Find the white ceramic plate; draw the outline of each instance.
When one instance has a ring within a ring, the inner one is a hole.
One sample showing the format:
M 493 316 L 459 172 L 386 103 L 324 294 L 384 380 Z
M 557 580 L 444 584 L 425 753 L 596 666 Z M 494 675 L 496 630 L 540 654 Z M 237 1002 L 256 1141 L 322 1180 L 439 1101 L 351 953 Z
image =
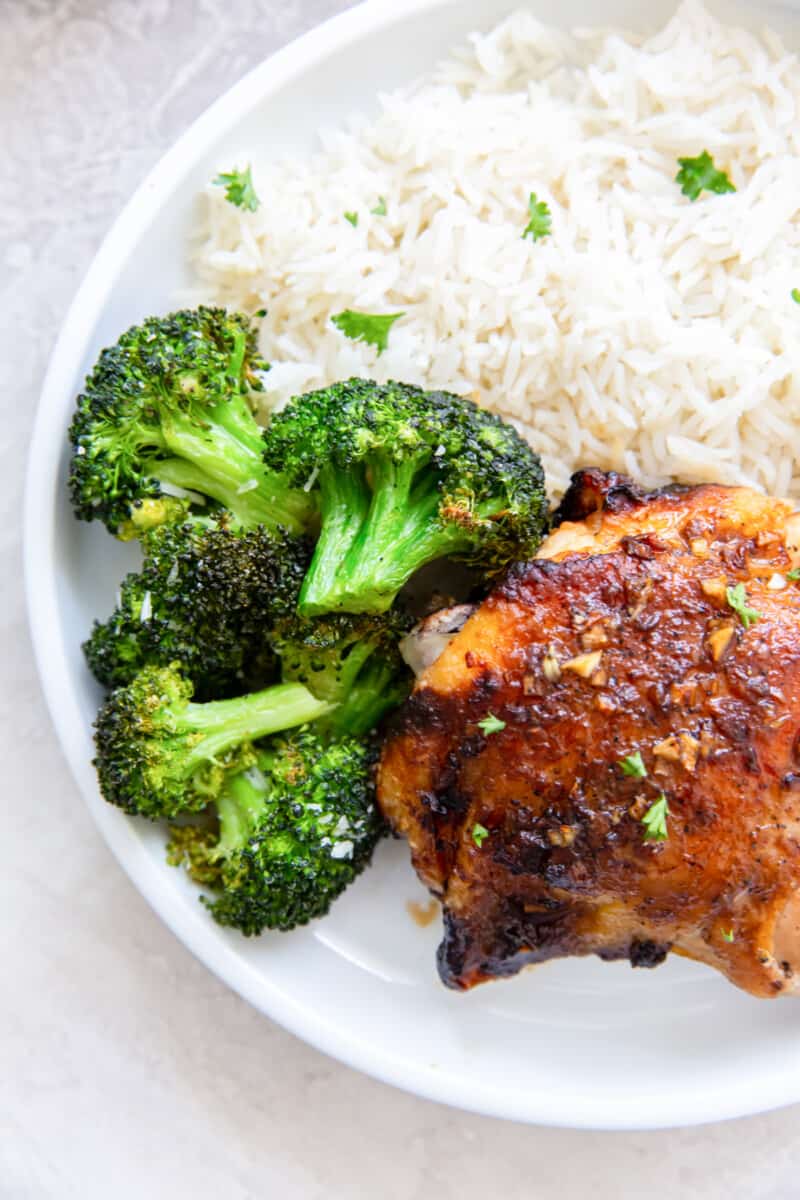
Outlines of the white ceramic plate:
M 373 867 L 349 890 L 328 918 L 293 934 L 246 940 L 215 926 L 180 873 L 164 865 L 161 832 L 124 816 L 100 800 L 92 767 L 91 727 L 99 695 L 83 664 L 79 645 L 94 616 L 108 612 L 131 553 L 97 527 L 75 522 L 65 492 L 67 450 L 65 432 L 76 393 L 98 350 L 138 318 L 174 307 L 174 295 L 187 282 L 184 251 L 194 195 L 220 161 L 233 161 L 257 141 L 302 154 L 312 146 L 317 128 L 355 110 L 375 110 L 378 91 L 414 79 L 471 30 L 488 27 L 525 0 L 370 0 L 307 35 L 260 66 L 215 104 L 170 151 L 134 196 L 104 242 L 69 312 L 46 377 L 31 453 L 26 512 L 27 580 L 31 624 L 44 690 L 71 769 L 105 838 L 132 880 L 178 937 L 215 973 L 270 1017 L 326 1052 L 387 1081 L 426 1096 L 492 1115 L 569 1126 L 637 1128 L 694 1123 L 750 1113 L 800 1100 L 800 1005 L 753 1001 L 704 968 L 676 960 L 651 973 L 589 960 L 557 963 L 461 996 L 440 986 L 433 963 L 439 923 L 422 930 L 410 919 L 406 903 L 426 900 L 400 843 L 384 843 Z M 670 0 L 526 0 L 535 13 L 565 26 L 612 23 L 653 29 L 673 11 Z M 720 15 L 752 25 L 768 19 L 791 41 L 800 39 L 800 0 L 792 4 L 719 3 Z

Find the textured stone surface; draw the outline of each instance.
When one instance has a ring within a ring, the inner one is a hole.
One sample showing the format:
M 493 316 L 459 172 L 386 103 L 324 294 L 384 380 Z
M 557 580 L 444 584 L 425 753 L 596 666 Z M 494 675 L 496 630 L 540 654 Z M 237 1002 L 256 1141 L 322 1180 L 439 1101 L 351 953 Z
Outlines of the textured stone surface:
M 0 0 L 0 263 L 0 393 L 4 407 L 0 438 L 0 626 L 2 664 L 0 712 L 5 769 L 0 938 L 0 1199 L 133 1200 L 141 1197 L 243 1200 L 279 1195 L 287 1200 L 416 1200 L 485 1197 L 637 1200 L 696 1196 L 708 1200 L 782 1200 L 797 1195 L 797 1109 L 717 1127 L 648 1135 L 603 1135 L 529 1129 L 451 1111 L 389 1089 L 330 1061 L 255 1013 L 196 963 L 151 913 L 101 843 L 66 771 L 40 698 L 25 628 L 17 530 L 26 441 L 47 356 L 69 300 L 108 225 L 137 181 L 196 114 L 228 84 L 272 49 L 348 4 L 330 0 Z

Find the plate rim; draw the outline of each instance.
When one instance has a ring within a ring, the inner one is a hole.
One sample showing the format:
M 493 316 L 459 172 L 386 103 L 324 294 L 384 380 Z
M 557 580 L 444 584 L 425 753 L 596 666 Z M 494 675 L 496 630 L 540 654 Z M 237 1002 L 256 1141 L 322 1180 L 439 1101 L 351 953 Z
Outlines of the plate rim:
M 360 38 L 425 11 L 458 6 L 458 0 L 367 0 L 323 22 L 264 59 L 205 109 L 156 162 L 119 212 L 96 252 L 66 312 L 44 376 L 29 446 L 24 493 L 24 579 L 27 613 L 38 676 L 55 733 L 74 780 L 104 840 L 139 893 L 182 944 L 218 978 L 260 1012 L 318 1050 L 374 1078 L 430 1100 L 487 1116 L 564 1128 L 627 1131 L 682 1127 L 768 1111 L 800 1100 L 800 1082 L 781 1076 L 743 1084 L 741 1090 L 707 1087 L 686 1098 L 682 1114 L 676 1112 L 674 1098 L 663 1103 L 651 1098 L 644 1112 L 636 1097 L 602 1116 L 594 1106 L 582 1110 L 575 1096 L 556 1099 L 535 1090 L 506 1092 L 478 1080 L 466 1091 L 463 1080 L 424 1061 L 394 1055 L 390 1047 L 361 1042 L 340 1026 L 321 1018 L 316 1008 L 301 1005 L 265 974 L 254 972 L 206 921 L 195 919 L 154 874 L 151 861 L 124 816 L 111 809 L 100 797 L 93 769 L 82 753 L 85 724 L 69 686 L 70 674 L 59 623 L 52 618 L 58 607 L 55 544 L 55 506 L 63 432 L 60 420 L 65 378 L 74 379 L 100 314 L 131 249 L 203 150 L 246 114 L 301 73 Z

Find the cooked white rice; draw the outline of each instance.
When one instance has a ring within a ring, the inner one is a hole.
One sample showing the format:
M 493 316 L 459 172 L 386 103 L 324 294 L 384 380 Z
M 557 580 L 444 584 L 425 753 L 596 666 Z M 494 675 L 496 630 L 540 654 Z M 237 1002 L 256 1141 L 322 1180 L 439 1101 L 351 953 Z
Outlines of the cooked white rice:
M 542 456 L 554 494 L 578 464 L 622 469 L 652 485 L 671 478 L 753 483 L 775 494 L 800 494 L 800 306 L 790 295 L 800 284 L 800 67 L 772 33 L 760 37 L 720 23 L 691 1 L 654 37 L 582 30 L 568 37 L 519 12 L 457 53 L 420 86 L 382 97 L 379 117 L 324 134 L 321 151 L 309 160 L 271 161 L 268 129 L 250 157 L 261 208 L 251 215 L 226 202 L 221 188 L 208 186 L 194 250 L 200 298 L 250 310 L 266 307 L 262 347 L 275 366 L 267 381 L 269 403 L 352 374 L 399 379 L 470 394 L 516 422 Z M 679 156 L 696 156 L 706 148 L 737 187 L 736 194 L 686 199 L 674 181 Z M 347 339 L 329 319 L 345 308 L 374 313 L 406 311 L 392 329 L 386 353 Z M 536 243 L 522 237 L 531 190 L 551 207 L 552 234 Z M 370 213 L 382 195 L 387 215 Z M 358 212 L 358 227 L 349 225 L 344 211 Z

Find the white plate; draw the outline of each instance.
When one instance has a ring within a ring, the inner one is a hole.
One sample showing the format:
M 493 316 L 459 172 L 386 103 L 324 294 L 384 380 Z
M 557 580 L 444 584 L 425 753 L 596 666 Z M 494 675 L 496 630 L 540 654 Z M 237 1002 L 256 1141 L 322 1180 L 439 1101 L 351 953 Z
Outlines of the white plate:
M 131 553 L 97 527 L 75 522 L 66 497 L 66 429 L 75 395 L 98 350 L 138 318 L 173 307 L 176 290 L 186 281 L 184 252 L 194 195 L 220 161 L 234 161 L 257 141 L 302 153 L 312 146 L 317 128 L 353 111 L 375 109 L 378 91 L 414 79 L 473 28 L 486 28 L 521 3 L 517 0 L 372 0 L 317 29 L 264 63 L 216 103 L 169 152 L 130 201 L 101 248 L 69 312 L 46 378 L 31 452 L 26 511 L 27 583 L 31 625 L 46 698 L 71 769 L 104 836 L 133 881 L 172 930 L 210 969 L 265 1013 L 314 1045 L 364 1071 L 425 1096 L 493 1115 L 575 1127 L 640 1128 L 693 1123 L 745 1114 L 800 1100 L 800 1006 L 788 1000 L 770 1004 L 749 999 L 709 971 L 676 959 L 653 973 L 591 960 L 562 962 L 459 996 L 440 986 L 433 963 L 439 923 L 422 931 L 408 916 L 406 901 L 426 898 L 410 870 L 403 844 L 384 843 L 374 865 L 320 923 L 292 934 L 246 940 L 215 926 L 180 873 L 164 865 L 162 833 L 102 803 L 92 768 L 91 724 L 99 695 L 83 664 L 79 645 L 94 616 L 107 613 Z M 558 5 L 528 0 L 533 12 L 568 26 L 613 23 L 654 29 L 674 8 L 665 0 L 561 0 Z M 729 4 L 718 4 L 720 15 L 752 25 L 767 19 L 790 39 L 800 31 L 799 5 Z

